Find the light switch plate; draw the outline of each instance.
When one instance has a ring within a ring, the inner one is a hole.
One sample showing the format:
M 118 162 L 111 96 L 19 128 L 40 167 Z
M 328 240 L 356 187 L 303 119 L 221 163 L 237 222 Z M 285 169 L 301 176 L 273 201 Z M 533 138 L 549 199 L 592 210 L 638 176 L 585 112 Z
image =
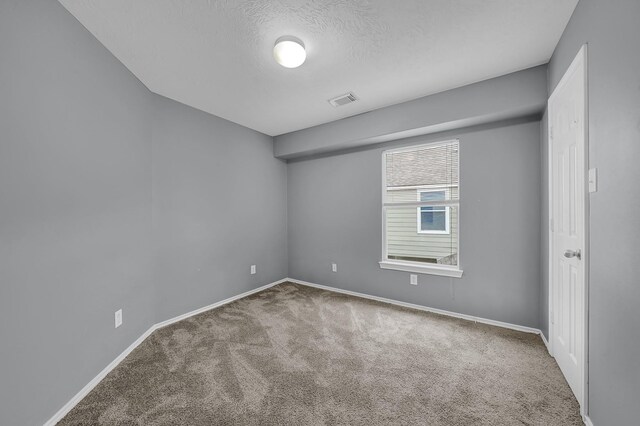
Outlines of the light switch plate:
M 410 284 L 413 285 L 417 285 L 418 282 L 417 278 L 417 274 L 410 274 Z
M 337 272 L 337 265 L 336 263 L 332 263 L 332 272 Z
M 252 274 L 256 274 L 256 265 L 251 265 L 250 269 L 250 273 Z

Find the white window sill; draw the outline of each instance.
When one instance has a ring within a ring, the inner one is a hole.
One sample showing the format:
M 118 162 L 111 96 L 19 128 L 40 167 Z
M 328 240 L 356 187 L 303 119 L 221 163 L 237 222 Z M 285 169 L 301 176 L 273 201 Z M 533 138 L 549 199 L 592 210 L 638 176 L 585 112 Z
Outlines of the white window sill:
M 453 267 L 430 265 L 422 265 L 415 262 L 403 262 L 399 261 L 386 260 L 378 262 L 382 269 L 386 269 L 425 274 L 461 278 L 463 274 L 463 270 Z

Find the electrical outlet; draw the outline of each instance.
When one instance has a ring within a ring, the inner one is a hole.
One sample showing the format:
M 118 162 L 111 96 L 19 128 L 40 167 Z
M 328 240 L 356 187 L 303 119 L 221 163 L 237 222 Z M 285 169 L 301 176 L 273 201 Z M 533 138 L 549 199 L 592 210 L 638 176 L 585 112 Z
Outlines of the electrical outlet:
M 337 265 L 336 263 L 332 263 L 332 272 L 337 272 Z
M 413 285 L 417 285 L 418 283 L 417 274 L 410 274 L 410 284 Z
M 250 269 L 250 273 L 253 275 L 254 274 L 256 274 L 256 265 L 251 265 Z
M 117 328 L 121 326 L 123 321 L 122 318 L 122 309 L 119 309 L 119 310 L 115 312 L 115 328 Z

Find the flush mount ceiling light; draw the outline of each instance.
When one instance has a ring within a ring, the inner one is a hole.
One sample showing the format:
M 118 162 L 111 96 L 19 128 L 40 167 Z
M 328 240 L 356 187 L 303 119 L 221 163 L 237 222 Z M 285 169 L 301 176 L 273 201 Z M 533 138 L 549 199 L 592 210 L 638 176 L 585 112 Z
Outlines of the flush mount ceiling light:
M 276 61 L 281 65 L 287 68 L 296 68 L 303 64 L 306 58 L 306 53 L 304 43 L 298 38 L 291 36 L 283 36 L 277 39 L 273 50 L 273 54 Z

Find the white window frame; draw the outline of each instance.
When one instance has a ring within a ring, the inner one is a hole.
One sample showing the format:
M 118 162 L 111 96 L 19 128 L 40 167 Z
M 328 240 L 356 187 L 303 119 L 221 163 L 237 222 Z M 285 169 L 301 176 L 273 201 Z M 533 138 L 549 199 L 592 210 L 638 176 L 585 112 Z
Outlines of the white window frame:
M 444 205 L 448 207 L 454 206 L 458 208 L 457 216 L 458 224 L 458 231 L 456 234 L 456 244 L 458 248 L 457 258 L 458 262 L 457 266 L 450 265 L 428 264 L 420 262 L 391 259 L 388 258 L 388 252 L 386 226 L 387 220 L 387 206 L 400 206 L 405 205 L 409 207 L 417 207 L 419 212 L 419 207 L 423 205 L 421 201 L 402 203 L 385 203 L 387 187 L 386 180 L 386 162 L 387 154 L 402 152 L 413 151 L 417 149 L 429 147 L 430 148 L 446 145 L 453 143 L 458 143 L 459 154 L 461 147 L 458 139 L 444 141 L 429 143 L 417 144 L 383 151 L 381 156 L 382 170 L 381 205 L 382 203 L 382 247 L 381 260 L 379 263 L 380 268 L 414 273 L 427 274 L 457 278 L 461 278 L 463 274 L 460 251 L 460 221 L 461 217 L 460 204 L 460 199 L 454 200 L 448 199 L 442 202 L 429 202 L 429 205 Z M 460 168 L 458 163 L 458 190 L 461 184 L 460 173 Z M 426 190 L 431 189 L 423 187 L 413 187 L 419 190 Z M 459 163 L 460 153 L 457 159 Z M 447 222 L 451 223 L 449 217 Z
M 420 234 L 450 235 L 450 207 L 445 205 L 445 230 L 422 230 L 422 217 L 421 212 L 422 207 L 417 207 L 417 233 Z M 439 187 L 441 188 L 421 189 L 417 189 L 417 201 L 422 202 L 421 195 L 422 193 L 437 192 L 445 192 L 445 200 L 450 199 L 450 189 L 445 187 Z M 436 206 L 428 206 L 431 207 L 438 207 Z

